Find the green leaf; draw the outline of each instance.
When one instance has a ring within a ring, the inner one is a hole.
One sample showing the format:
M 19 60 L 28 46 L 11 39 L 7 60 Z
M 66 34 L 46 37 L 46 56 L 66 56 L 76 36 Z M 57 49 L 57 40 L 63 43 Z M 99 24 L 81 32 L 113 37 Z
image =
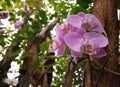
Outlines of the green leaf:
M 34 53 L 30 52 L 24 52 L 21 57 L 20 59 L 22 59 L 22 60 L 26 57 L 34 56 Z
M 78 4 L 83 8 L 87 9 L 88 8 L 90 3 L 92 3 L 92 0 L 77 0 L 77 4 Z
M 9 6 L 9 7 L 13 5 L 11 4 L 10 0 L 6 0 L 4 1 L 8 4 L 6 5 Z
M 41 46 L 40 50 L 41 50 L 42 53 L 45 53 L 43 52 L 48 51 L 49 47 L 52 42 L 52 39 L 51 41 L 47 41 L 42 43 Z
M 40 10 L 39 13 L 39 19 L 42 24 L 46 24 L 47 23 L 47 19 L 48 19 L 45 11 L 44 10 Z

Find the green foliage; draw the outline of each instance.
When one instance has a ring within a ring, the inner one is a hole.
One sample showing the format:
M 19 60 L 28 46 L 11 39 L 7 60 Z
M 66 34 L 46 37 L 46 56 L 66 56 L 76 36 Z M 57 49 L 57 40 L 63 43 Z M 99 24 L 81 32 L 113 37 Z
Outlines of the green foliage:
M 92 2 L 92 0 L 77 0 L 77 4 L 81 6 L 81 7 L 85 9 L 89 8 L 89 4 L 93 3 Z
M 48 19 L 45 11 L 44 10 L 40 10 L 39 13 L 39 19 L 38 17 L 39 21 L 43 24 L 46 24 Z
M 62 87 L 64 83 L 64 77 L 66 70 L 67 72 L 67 68 L 68 60 L 64 57 L 59 57 L 61 58 L 56 58 L 56 62 L 55 60 L 56 64 L 54 67 L 54 70 L 53 75 L 54 75 L 51 87 Z
M 49 47 L 51 43 L 52 45 L 52 41 L 46 41 L 45 43 L 44 41 L 41 45 L 41 49 L 40 47 L 41 53 L 42 54 L 43 54 L 47 51 L 49 51 Z

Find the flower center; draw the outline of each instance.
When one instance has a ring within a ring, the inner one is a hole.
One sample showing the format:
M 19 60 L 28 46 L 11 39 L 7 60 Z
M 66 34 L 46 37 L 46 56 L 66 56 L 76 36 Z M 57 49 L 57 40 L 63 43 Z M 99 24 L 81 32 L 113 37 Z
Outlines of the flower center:
M 88 42 L 90 41 L 86 41 L 84 47 L 84 52 L 88 54 L 95 52 L 97 49 L 97 47 L 95 45 L 94 47 Z
M 68 32 L 71 30 L 71 25 L 65 24 L 63 28 L 63 31 Z
M 93 50 L 91 46 L 92 45 L 86 45 L 84 49 L 85 51 L 85 53 L 91 53 Z
M 83 28 L 88 29 L 91 27 L 90 23 L 86 22 L 87 23 L 83 23 L 82 26 Z

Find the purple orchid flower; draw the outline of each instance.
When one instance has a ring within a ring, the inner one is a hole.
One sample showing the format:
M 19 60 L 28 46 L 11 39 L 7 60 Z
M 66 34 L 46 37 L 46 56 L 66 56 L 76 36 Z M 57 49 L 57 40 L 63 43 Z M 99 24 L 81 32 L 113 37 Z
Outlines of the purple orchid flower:
M 81 16 L 79 17 L 84 17 L 85 15 L 85 13 L 83 12 L 79 12 L 77 15 Z
M 82 53 L 89 54 L 87 55 L 98 57 L 96 58 L 102 57 L 106 55 L 105 51 L 102 49 L 103 47 L 107 46 L 108 42 L 108 40 L 104 35 L 94 32 L 90 32 L 84 33 L 83 37 L 81 34 L 80 34 L 76 32 L 73 32 L 66 34 L 64 38 L 65 42 L 68 46 L 69 47 L 75 52 L 71 54 L 73 55 L 74 53 L 74 56 L 78 57 L 78 53 L 80 53 L 82 56 Z
M 108 39 L 103 35 L 98 33 L 92 32 L 87 32 L 89 33 L 85 33 L 83 37 L 84 37 L 85 41 L 84 42 L 84 52 L 89 55 L 92 56 L 98 57 L 102 57 L 106 55 L 105 50 L 104 52 L 103 47 L 107 46 L 108 44 Z
M 21 27 L 23 25 L 23 21 L 19 20 L 15 22 L 14 27 L 17 28 Z
M 80 28 L 83 20 L 82 21 L 82 17 L 78 15 L 69 15 L 66 20 L 67 23 L 75 27 Z
M 64 33 L 62 29 L 59 25 L 58 23 L 56 26 L 56 39 L 55 37 L 54 41 L 52 45 L 52 52 L 56 52 L 54 53 L 58 56 L 64 55 L 63 54 L 65 50 L 65 46 L 64 39 L 63 38 L 66 33 L 65 31 Z
M 4 19 L 8 18 L 9 14 L 9 12 L 8 11 L 4 11 L 0 13 L 0 18 Z
M 84 17 L 84 19 L 82 23 L 81 27 L 87 30 L 88 31 L 93 31 L 101 33 L 105 32 L 104 31 L 104 30 L 100 22 L 94 15 L 90 14 L 86 14 Z
M 55 52 L 56 56 L 60 56 L 64 54 L 65 48 L 65 43 L 61 40 L 59 38 L 55 38 L 55 39 L 52 45 L 52 52 Z
M 105 32 L 104 31 L 104 30 L 100 22 L 99 21 L 94 15 L 90 14 L 85 14 L 82 12 L 81 12 L 76 15 L 69 15 L 66 20 L 67 23 L 73 26 L 81 29 L 82 28 L 83 28 L 87 31 L 93 31 L 101 33 Z
M 65 43 L 66 43 L 71 50 L 71 55 L 75 57 L 75 56 L 78 57 L 79 55 L 79 57 L 83 55 L 81 55 L 83 52 L 83 41 L 84 43 L 83 35 L 77 32 L 69 32 L 71 33 L 66 34 L 64 38 Z

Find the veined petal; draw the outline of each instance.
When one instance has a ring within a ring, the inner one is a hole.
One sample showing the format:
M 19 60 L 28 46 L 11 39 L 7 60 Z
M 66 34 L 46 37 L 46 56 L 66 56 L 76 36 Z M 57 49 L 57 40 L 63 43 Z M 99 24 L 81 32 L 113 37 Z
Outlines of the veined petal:
M 65 45 L 64 44 L 60 46 L 55 52 L 56 56 L 58 56 L 58 57 L 63 55 L 65 50 Z
M 85 13 L 83 12 L 79 12 L 77 15 L 81 16 L 79 17 L 84 17 L 85 15 Z
M 59 48 L 62 44 L 63 43 L 59 38 L 55 38 L 55 39 L 52 44 L 52 50 L 53 52 Z
M 69 15 L 66 20 L 66 22 L 72 25 L 72 26 L 77 27 L 79 28 L 82 22 L 82 20 L 80 16 L 78 15 Z
M 76 32 L 72 32 L 67 34 L 66 34 L 64 38 L 65 43 L 73 50 L 77 52 L 80 52 L 81 51 L 81 47 L 83 44 L 83 40 L 82 35 Z
M 91 44 L 94 43 L 92 44 L 96 44 L 100 47 L 98 48 L 104 47 L 108 45 L 108 40 L 104 35 L 94 32 L 88 32 L 83 35 L 85 40 L 87 40 L 91 42 Z
M 97 53 L 92 55 L 97 58 L 103 57 L 107 55 L 104 49 L 100 48 L 102 49 L 99 49 L 95 52 Z
M 89 23 L 91 25 L 89 30 L 94 31 L 101 33 L 105 31 L 104 30 L 99 20 L 98 19 L 98 18 L 91 14 L 86 14 L 84 18 L 85 18 L 84 23 Z
M 57 22 L 56 27 L 56 34 L 59 38 L 61 36 L 62 32 L 62 30 L 59 24 Z

